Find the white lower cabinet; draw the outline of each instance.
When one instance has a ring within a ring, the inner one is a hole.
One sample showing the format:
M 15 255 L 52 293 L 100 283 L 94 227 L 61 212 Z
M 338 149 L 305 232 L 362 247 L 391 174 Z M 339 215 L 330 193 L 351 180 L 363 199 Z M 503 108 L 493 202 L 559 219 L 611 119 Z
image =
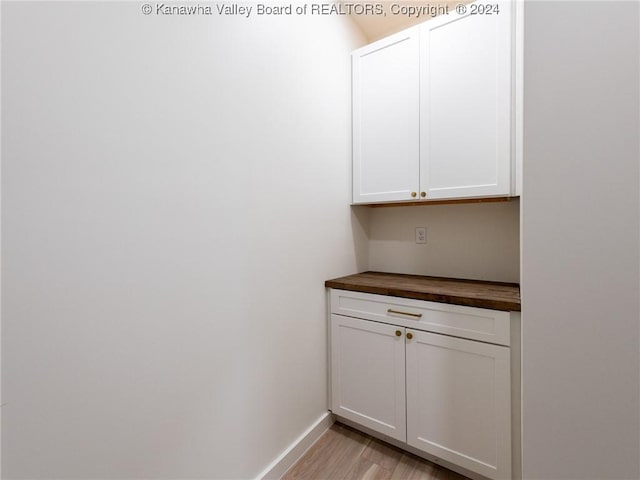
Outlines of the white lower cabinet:
M 390 325 L 336 315 L 332 315 L 331 335 L 332 339 L 333 412 L 348 419 L 398 440 L 404 441 L 406 437 L 405 356 L 404 329 Z
M 409 319 L 391 323 L 355 318 L 335 313 L 331 313 L 331 410 L 338 416 L 403 443 L 453 465 L 490 479 L 508 479 L 520 477 L 512 475 L 511 450 L 512 391 L 511 386 L 511 350 L 509 346 L 493 344 L 424 331 L 430 308 L 441 318 L 443 309 L 450 308 L 459 312 L 461 307 L 420 301 L 424 305 L 421 310 L 421 322 L 415 321 L 417 328 L 412 327 Z M 358 293 L 359 305 L 366 310 L 367 294 Z M 380 296 L 371 294 L 371 306 L 379 310 Z M 406 300 L 389 297 L 394 302 L 390 318 L 392 322 L 398 303 Z M 416 301 L 410 299 L 412 310 L 407 311 L 406 316 L 416 311 Z M 332 304 L 332 311 L 338 311 L 340 307 Z M 478 309 L 469 307 L 475 316 Z
M 412 338 L 406 341 L 407 444 L 447 461 L 490 478 L 511 479 L 510 390 L 510 348 L 430 333 L 410 330 Z

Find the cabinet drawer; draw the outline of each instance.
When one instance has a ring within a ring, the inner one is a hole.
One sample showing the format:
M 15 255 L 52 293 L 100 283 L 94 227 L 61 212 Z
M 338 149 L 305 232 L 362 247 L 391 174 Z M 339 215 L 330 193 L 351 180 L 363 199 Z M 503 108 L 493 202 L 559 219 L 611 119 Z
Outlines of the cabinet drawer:
M 508 346 L 510 345 L 510 313 L 501 311 L 433 302 L 350 291 L 331 289 L 331 313 L 346 316 L 366 319 L 403 326 L 415 329 Z

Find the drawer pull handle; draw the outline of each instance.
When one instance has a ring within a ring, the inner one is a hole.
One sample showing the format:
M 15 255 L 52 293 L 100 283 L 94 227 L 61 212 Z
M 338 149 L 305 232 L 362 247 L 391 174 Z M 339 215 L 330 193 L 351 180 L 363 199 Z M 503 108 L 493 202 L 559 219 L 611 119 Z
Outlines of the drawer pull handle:
M 412 313 L 406 312 L 390 309 L 387 310 L 388 313 L 399 314 L 413 317 L 417 318 L 421 318 L 423 314 L 419 313 Z

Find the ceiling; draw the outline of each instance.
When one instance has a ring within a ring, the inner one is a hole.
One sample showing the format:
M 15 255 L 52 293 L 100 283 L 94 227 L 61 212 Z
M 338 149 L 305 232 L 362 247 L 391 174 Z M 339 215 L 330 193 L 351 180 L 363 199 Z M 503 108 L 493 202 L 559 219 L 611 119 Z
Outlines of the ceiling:
M 346 0 L 338 0 L 345 10 L 352 12 L 351 17 L 358 26 L 368 41 L 372 42 L 381 38 L 432 18 L 431 14 L 436 15 L 442 13 L 447 7 L 452 13 L 458 3 L 469 3 L 473 0 L 446 0 L 438 2 L 397 0 L 391 1 L 386 0 L 377 3 L 369 2 L 350 2 Z M 362 7 L 369 5 L 381 5 L 384 12 L 383 14 L 356 14 L 356 10 L 362 10 L 362 8 L 356 9 L 356 5 Z M 408 14 L 412 8 L 413 15 Z M 415 14 L 421 12 L 420 16 Z

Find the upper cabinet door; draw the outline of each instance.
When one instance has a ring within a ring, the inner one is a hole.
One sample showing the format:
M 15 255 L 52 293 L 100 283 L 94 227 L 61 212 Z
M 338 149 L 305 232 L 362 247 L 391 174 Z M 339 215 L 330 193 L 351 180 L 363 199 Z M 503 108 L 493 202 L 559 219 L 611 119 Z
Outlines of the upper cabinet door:
M 357 50 L 352 54 L 353 84 L 353 203 L 365 203 L 410 200 L 419 192 L 419 89 L 419 29 L 414 27 Z
M 420 57 L 421 79 L 421 164 L 420 178 L 421 188 L 427 192 L 427 199 L 510 195 L 511 191 L 511 170 L 512 40 L 512 2 L 502 2 L 497 5 L 497 11 L 479 4 L 469 4 L 465 14 L 452 13 L 438 17 L 422 24 Z

